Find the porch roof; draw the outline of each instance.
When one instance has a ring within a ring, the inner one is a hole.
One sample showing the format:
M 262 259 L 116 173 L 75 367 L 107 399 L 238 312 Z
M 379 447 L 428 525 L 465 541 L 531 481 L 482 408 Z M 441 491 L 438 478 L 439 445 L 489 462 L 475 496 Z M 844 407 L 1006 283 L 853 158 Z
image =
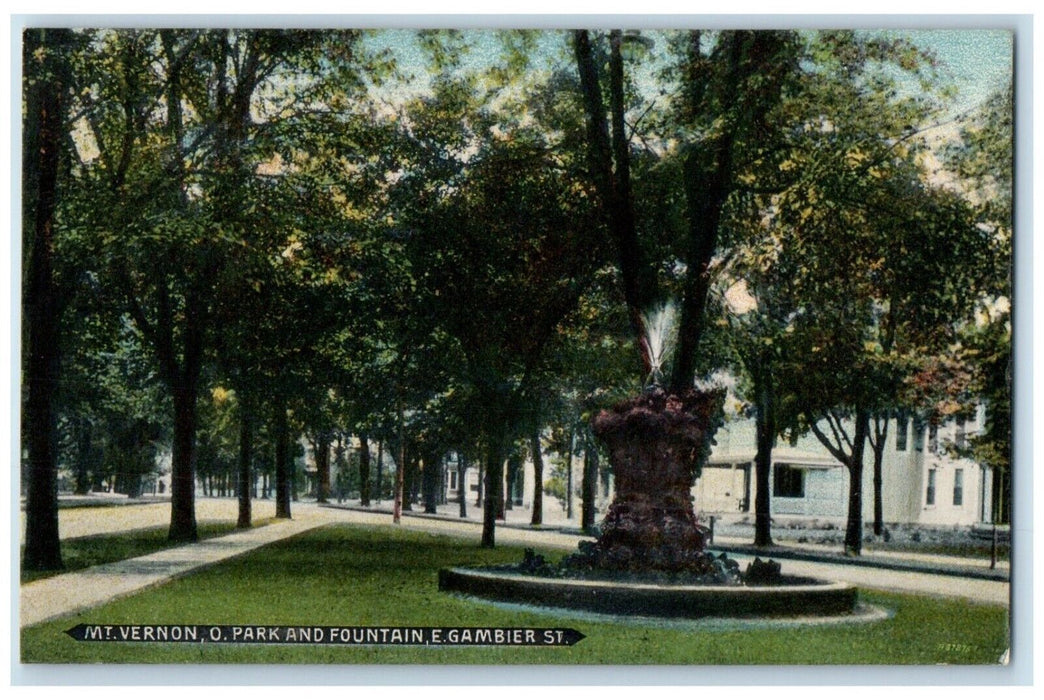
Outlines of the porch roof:
M 823 469 L 841 467 L 841 463 L 828 454 L 822 454 L 786 447 L 777 447 L 772 450 L 772 464 L 784 463 L 797 468 Z M 708 459 L 707 466 L 718 466 L 735 464 L 752 463 L 756 455 L 755 450 L 739 450 L 719 453 L 715 450 Z

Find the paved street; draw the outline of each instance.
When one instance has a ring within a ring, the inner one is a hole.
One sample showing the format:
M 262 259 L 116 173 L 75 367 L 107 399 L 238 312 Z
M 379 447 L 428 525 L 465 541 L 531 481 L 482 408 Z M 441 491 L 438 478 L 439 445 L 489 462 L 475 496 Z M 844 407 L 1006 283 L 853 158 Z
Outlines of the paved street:
M 63 539 L 148 528 L 170 524 L 170 501 L 152 503 L 124 505 L 117 507 L 108 506 L 62 507 L 59 512 L 59 537 Z M 196 505 L 197 522 L 212 520 L 236 520 L 236 499 L 222 499 L 198 498 Z M 253 500 L 252 511 L 255 520 L 275 517 L 275 505 L 273 500 Z M 24 537 L 24 510 L 21 514 L 21 533 Z
M 21 587 L 21 626 L 26 626 L 86 609 L 268 544 L 326 524 L 340 522 L 391 527 L 391 517 L 385 513 L 322 507 L 305 501 L 292 504 L 293 520 L 277 522 L 266 526 L 126 560 L 36 581 Z M 784 561 L 784 573 L 851 582 L 859 586 L 904 592 L 958 597 L 977 602 L 1008 604 L 1009 584 L 1004 581 L 988 581 L 956 576 L 891 570 L 873 567 L 801 561 Z M 60 510 L 60 528 L 63 538 L 163 525 L 169 521 L 169 503 L 102 508 L 73 508 Z M 557 530 L 524 529 L 517 524 L 497 529 L 497 543 L 574 549 L 583 536 Z M 423 517 L 406 513 L 401 521 L 404 528 L 479 539 L 482 525 L 471 521 Z M 233 499 L 199 499 L 198 519 L 235 520 L 237 502 Z M 254 517 L 263 518 L 275 514 L 272 502 L 255 502 Z M 752 557 L 736 555 L 743 567 Z

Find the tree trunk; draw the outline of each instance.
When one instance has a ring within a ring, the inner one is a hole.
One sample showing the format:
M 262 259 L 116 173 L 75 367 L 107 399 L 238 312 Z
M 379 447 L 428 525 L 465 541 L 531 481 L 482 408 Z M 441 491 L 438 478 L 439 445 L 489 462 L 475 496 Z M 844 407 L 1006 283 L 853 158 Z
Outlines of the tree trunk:
M 286 404 L 284 400 L 277 400 L 277 406 L 274 417 L 275 437 L 275 456 L 276 518 L 291 518 L 291 476 L 289 466 L 290 457 L 289 430 Z
M 398 409 L 398 453 L 394 499 L 393 516 L 393 522 L 399 524 L 401 519 L 402 506 L 405 484 L 405 464 L 406 454 L 404 420 L 404 412 L 401 399 L 400 397 Z
M 544 466 L 542 456 L 540 434 L 539 429 L 534 429 L 530 439 L 533 463 L 534 483 L 534 490 L 532 504 L 532 510 L 531 525 L 538 526 L 542 524 L 543 499 L 543 474 Z
M 381 502 L 383 495 L 383 438 L 378 440 L 377 452 L 376 469 L 375 490 L 374 492 L 377 503 Z
M 127 478 L 127 486 L 126 491 L 128 498 L 140 498 L 142 494 L 142 477 L 140 473 L 133 474 L 129 474 Z
M 514 490 L 518 474 L 522 467 L 522 459 L 520 454 L 516 451 L 508 458 L 505 485 L 504 510 L 513 510 Z
M 593 445 L 585 448 L 581 490 L 582 505 L 581 512 L 581 528 L 586 533 L 592 533 L 595 523 L 595 501 L 599 460 L 597 449 Z
M 484 459 L 480 459 L 478 465 L 478 471 L 477 492 L 475 506 L 483 509 L 484 503 L 483 504 L 485 489 L 485 463 Z
M 317 437 L 315 458 L 316 466 L 316 497 L 318 503 L 328 503 L 330 492 L 330 448 L 331 438 L 329 432 L 325 431 L 321 431 Z
M 496 483 L 498 487 L 496 497 L 496 518 L 502 521 L 506 520 L 506 501 L 508 470 L 505 466 L 505 458 L 504 453 L 507 448 L 503 448 L 501 456 L 501 463 L 499 467 L 500 479 Z
M 876 448 L 874 448 L 873 480 L 874 496 L 874 512 L 873 531 L 876 536 L 881 536 L 883 532 L 883 501 L 882 490 L 883 486 L 882 469 L 882 464 L 883 454 Z
M 80 416 L 74 423 L 74 428 L 77 448 L 76 453 L 76 467 L 74 493 L 78 495 L 86 495 L 90 489 L 90 476 L 93 448 L 93 428 L 89 419 Z
M 174 410 L 174 433 L 172 449 L 171 488 L 171 520 L 168 539 L 173 542 L 196 541 L 198 537 L 195 513 L 195 440 L 197 387 L 198 373 L 181 385 L 172 387 Z
M 733 174 L 734 153 L 740 119 L 757 122 L 779 97 L 767 87 L 764 104 L 756 108 L 757 115 L 742 114 L 738 98 L 745 75 L 744 57 L 761 53 L 774 40 L 763 33 L 725 32 L 722 39 L 727 69 L 720 91 L 717 108 L 722 114 L 722 128 L 713 140 L 690 149 L 683 162 L 683 184 L 685 193 L 689 233 L 684 260 L 688 269 L 685 279 L 673 372 L 669 386 L 672 393 L 680 394 L 693 386 L 699 344 L 705 327 L 706 302 L 711 285 L 710 266 L 718 246 L 719 228 L 725 205 L 734 189 Z M 703 111 L 706 86 L 699 75 L 702 58 L 700 50 L 701 32 L 694 30 L 690 32 L 685 80 L 688 90 L 686 109 L 695 115 Z
M 888 434 L 888 414 L 881 416 L 875 415 L 873 419 L 874 423 L 873 432 L 874 438 L 871 442 L 873 457 L 873 504 L 874 512 L 873 531 L 876 536 L 881 536 L 884 528 L 883 521 L 883 456 Z
M 770 477 L 772 452 L 776 437 L 774 398 L 769 373 L 759 369 L 754 370 L 755 384 L 754 390 L 757 398 L 756 415 L 756 433 L 757 451 L 755 457 L 756 492 L 755 501 L 755 532 L 754 545 L 762 548 L 773 545 L 771 534 Z
M 569 440 L 566 459 L 566 490 L 567 520 L 573 520 L 573 493 L 574 489 L 573 478 L 573 467 L 574 445 L 575 435 L 572 427 L 570 427 Z
M 462 453 L 458 453 L 458 482 L 459 492 L 458 494 L 460 507 L 459 512 L 459 518 L 467 518 L 467 487 L 466 478 L 468 465 L 466 456 Z
M 438 456 L 434 454 L 429 454 L 424 457 L 422 476 L 423 485 L 424 513 L 433 514 L 437 513 L 438 494 L 441 474 L 441 464 Z
M 407 450 L 406 454 L 404 476 L 403 499 L 403 510 L 408 511 L 412 511 L 414 502 L 416 497 L 416 477 L 418 457 L 414 454 L 414 450 Z
M 611 141 L 607 122 L 597 64 L 594 58 L 588 30 L 576 30 L 574 34 L 574 47 L 587 126 L 589 172 L 599 195 L 600 204 L 616 249 L 631 328 L 641 353 L 644 373 L 648 374 L 651 368 L 641 314 L 650 301 L 652 282 L 639 245 L 630 194 L 629 161 L 629 147 L 624 129 L 623 74 L 621 49 L 622 33 L 615 29 L 610 35 L 610 110 L 612 114 L 613 132 Z M 616 170 L 612 171 L 614 155 Z
M 253 417 L 251 408 L 246 397 L 246 392 L 242 392 L 240 407 L 240 433 L 238 483 L 238 509 L 237 528 L 250 528 L 252 524 L 251 486 L 253 479 L 252 470 L 253 428 Z
M 332 463 L 335 473 L 332 477 L 332 488 L 336 496 L 337 503 L 340 504 L 344 498 L 345 476 L 346 476 L 347 460 L 345 456 L 347 448 L 344 442 L 346 438 L 343 432 L 338 432 L 333 450 L 334 454 Z
M 870 415 L 865 409 L 857 408 L 855 415 L 855 426 L 851 457 L 847 465 L 850 477 L 850 485 L 848 511 L 845 541 L 845 553 L 856 555 L 861 554 L 863 517 L 862 506 L 863 459 Z
M 502 500 L 504 472 L 503 468 L 504 458 L 503 438 L 495 428 L 487 438 L 487 448 L 485 474 L 485 495 L 483 507 L 483 526 L 481 546 L 491 548 L 495 546 L 495 533 L 496 519 L 502 511 Z
M 1011 523 L 1010 505 L 1011 499 L 1011 478 L 1009 470 L 995 465 L 992 474 L 992 493 L 993 497 L 991 507 L 993 514 L 992 522 L 999 524 Z
M 371 499 L 370 478 L 370 451 L 368 437 L 364 432 L 359 435 L 360 444 L 359 463 L 360 489 L 360 505 L 369 507 Z
M 23 234 L 29 253 L 26 311 L 27 341 L 25 434 L 29 461 L 25 546 L 22 562 L 26 570 L 55 570 L 63 568 L 58 527 L 57 469 L 55 396 L 60 368 L 58 348 L 60 313 L 58 292 L 54 277 L 54 222 L 66 83 L 60 65 L 62 46 L 67 40 L 68 30 L 46 30 L 25 31 L 24 68 L 27 74 L 41 61 L 43 67 L 26 91 L 26 116 L 24 136 L 23 171 L 25 176 Z

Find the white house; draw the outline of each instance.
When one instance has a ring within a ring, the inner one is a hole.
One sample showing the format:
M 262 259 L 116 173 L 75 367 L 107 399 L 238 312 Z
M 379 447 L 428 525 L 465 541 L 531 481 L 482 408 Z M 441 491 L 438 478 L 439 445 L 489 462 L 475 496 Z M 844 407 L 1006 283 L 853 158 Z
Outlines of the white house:
M 946 447 L 961 444 L 983 427 L 984 412 L 981 408 L 973 421 L 952 421 L 934 428 L 912 418 L 889 421 L 882 466 L 882 500 L 884 521 L 890 523 L 959 526 L 992 521 L 992 470 L 968 459 L 955 458 Z M 791 445 L 783 442 L 773 449 L 770 506 L 773 516 L 789 516 L 843 522 L 847 515 L 849 472 L 811 433 Z M 722 516 L 753 513 L 756 494 L 754 463 L 756 449 L 754 420 L 750 419 L 729 420 L 717 433 L 710 457 L 692 490 L 697 514 Z M 873 520 L 873 454 L 868 443 L 864 454 L 863 489 L 864 522 Z M 521 487 L 515 491 L 515 504 L 531 508 L 533 491 L 532 463 L 526 461 Z M 612 478 L 599 483 L 596 502 L 601 513 L 612 495 Z M 451 467 L 446 482 L 446 498 L 455 502 L 459 493 L 455 468 Z M 478 489 L 478 469 L 469 467 L 464 486 L 473 501 Z M 578 454 L 573 463 L 575 492 L 579 494 L 582 472 L 582 459 Z M 555 498 L 545 495 L 544 510 L 559 507 Z M 545 455 L 545 479 L 550 477 L 550 460 L 557 455 Z M 575 499 L 576 518 L 580 507 L 578 494 Z
M 882 463 L 882 501 L 884 522 L 936 525 L 968 525 L 992 520 L 992 470 L 970 460 L 952 457 L 946 448 L 953 443 L 959 445 L 983 426 L 984 412 L 980 409 L 974 421 L 951 421 L 939 427 L 927 426 L 911 418 L 890 421 Z M 849 471 L 826 450 L 813 435 L 806 435 L 794 445 L 784 444 L 773 449 L 770 505 L 773 515 L 842 519 L 846 518 Z M 730 421 L 718 431 L 712 453 L 694 488 L 695 506 L 698 512 L 718 514 L 752 513 L 756 490 L 754 474 L 755 430 L 754 420 Z M 863 485 L 863 520 L 873 520 L 873 454 L 868 443 L 864 456 Z

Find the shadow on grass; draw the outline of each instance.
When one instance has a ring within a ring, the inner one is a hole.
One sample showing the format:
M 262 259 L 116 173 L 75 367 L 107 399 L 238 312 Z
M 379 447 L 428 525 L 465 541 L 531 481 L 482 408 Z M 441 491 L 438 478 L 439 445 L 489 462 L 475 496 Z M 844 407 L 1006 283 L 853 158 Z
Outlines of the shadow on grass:
M 264 559 L 244 558 L 228 563 L 236 568 L 236 573 L 247 577 L 312 576 L 321 579 L 329 578 L 332 572 L 344 572 L 356 577 L 400 575 L 410 577 L 420 573 L 436 577 L 438 569 L 447 566 L 485 565 L 521 561 L 522 549 L 514 547 L 491 549 L 447 535 L 402 531 L 402 539 L 382 529 L 355 528 L 350 530 L 335 525 L 304 533 L 266 546 Z M 569 552 L 563 549 L 549 557 L 556 560 Z
M 22 571 L 20 580 L 23 584 L 108 563 L 119 562 L 170 548 L 185 543 L 172 543 L 167 539 L 168 527 L 164 525 L 152 528 L 140 529 L 122 533 L 112 533 L 62 540 L 62 555 L 65 569 L 57 571 Z M 238 531 L 233 521 L 204 521 L 197 524 L 199 539 L 206 540 L 234 533 Z M 255 520 L 253 527 L 261 527 L 273 522 L 272 518 Z

